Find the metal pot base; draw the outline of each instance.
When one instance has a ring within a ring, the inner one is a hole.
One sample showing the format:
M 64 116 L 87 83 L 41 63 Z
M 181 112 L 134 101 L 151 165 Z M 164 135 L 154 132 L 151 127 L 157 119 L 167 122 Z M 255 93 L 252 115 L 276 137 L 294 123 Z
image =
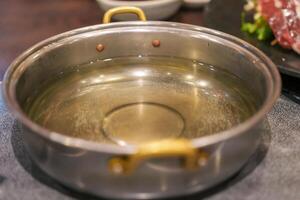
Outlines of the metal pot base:
M 177 137 L 179 137 L 183 132 L 185 124 L 183 117 L 179 112 L 172 108 L 162 104 L 154 103 L 150 103 L 144 102 L 142 103 L 136 103 L 124 105 L 116 108 L 107 114 L 103 121 L 103 132 L 107 138 L 113 142 L 122 146 L 130 144 L 134 144 L 136 145 L 147 142 L 150 142 Z

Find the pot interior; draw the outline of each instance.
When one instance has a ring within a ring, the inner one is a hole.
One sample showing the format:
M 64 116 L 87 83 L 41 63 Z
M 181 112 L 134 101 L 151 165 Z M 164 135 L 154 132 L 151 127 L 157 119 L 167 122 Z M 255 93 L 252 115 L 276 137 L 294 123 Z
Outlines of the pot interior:
M 20 64 L 16 89 L 16 95 L 18 102 L 22 109 L 31 120 L 45 128 L 64 135 L 104 143 L 113 143 L 121 145 L 136 144 L 169 138 L 182 137 L 191 139 L 213 134 L 229 129 L 245 121 L 256 113 L 266 99 L 268 83 L 265 77 L 267 72 L 263 62 L 245 48 L 216 36 L 200 32 L 195 36 L 194 32 L 189 33 L 185 30 L 159 29 L 135 27 L 130 30 L 117 27 L 119 32 L 111 28 L 108 33 L 104 30 L 77 34 L 63 38 L 50 44 L 31 54 Z M 100 53 L 94 49 L 99 42 L 103 43 L 105 47 L 104 51 Z M 153 47 L 151 41 L 158 38 L 163 44 L 159 47 Z
M 256 109 L 255 98 L 242 80 L 229 72 L 204 63 L 185 59 L 165 57 L 124 57 L 105 60 L 97 60 L 74 68 L 70 71 L 65 71 L 59 76 L 45 83 L 39 90 L 36 95 L 27 101 L 26 112 L 33 121 L 49 129 L 66 135 L 104 143 L 115 143 L 120 145 L 137 144 L 175 137 L 194 138 L 212 134 L 226 130 L 244 121 L 254 113 Z

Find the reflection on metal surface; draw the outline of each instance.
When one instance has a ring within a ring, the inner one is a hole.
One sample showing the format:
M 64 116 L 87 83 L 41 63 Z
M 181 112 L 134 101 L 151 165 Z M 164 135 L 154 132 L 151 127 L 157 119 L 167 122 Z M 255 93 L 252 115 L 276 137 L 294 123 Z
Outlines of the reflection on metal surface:
M 215 172 L 213 173 L 218 174 L 219 174 L 221 170 L 222 153 L 222 149 L 224 145 L 224 143 L 221 143 L 215 151 L 214 156 L 215 160 L 214 158 L 214 162 L 215 168 L 214 166 Z
M 167 191 L 168 189 L 168 183 L 167 179 L 165 175 L 161 176 L 161 188 L 160 186 L 161 191 Z
M 146 77 L 147 75 L 147 70 L 137 70 L 139 71 L 134 71 L 133 74 L 134 76 L 141 77 Z
M 196 83 L 201 87 L 205 87 L 204 88 L 208 86 L 210 84 L 208 82 L 204 80 L 201 80 Z
M 194 78 L 194 76 L 192 75 L 186 75 L 186 79 L 189 80 L 195 79 Z

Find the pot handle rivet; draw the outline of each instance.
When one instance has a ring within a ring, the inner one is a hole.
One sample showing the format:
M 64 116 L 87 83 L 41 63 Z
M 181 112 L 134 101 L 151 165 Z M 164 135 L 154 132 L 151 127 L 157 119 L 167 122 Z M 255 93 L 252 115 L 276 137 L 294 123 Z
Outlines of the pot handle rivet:
M 153 47 L 160 47 L 161 43 L 161 41 L 157 39 L 153 40 L 152 43 Z
M 208 154 L 201 150 L 194 148 L 189 140 L 185 139 L 172 139 L 166 140 L 141 145 L 135 154 L 124 157 L 120 156 L 114 157 L 109 160 L 108 166 L 110 171 L 114 174 L 120 174 L 127 175 L 132 173 L 139 165 L 143 161 L 154 158 L 178 157 L 183 158 L 184 164 L 184 168 L 188 170 L 196 169 L 200 166 L 202 167 L 206 165 L 208 158 Z
M 96 46 L 96 50 L 99 52 L 102 52 L 104 50 L 105 46 L 103 44 L 99 44 Z

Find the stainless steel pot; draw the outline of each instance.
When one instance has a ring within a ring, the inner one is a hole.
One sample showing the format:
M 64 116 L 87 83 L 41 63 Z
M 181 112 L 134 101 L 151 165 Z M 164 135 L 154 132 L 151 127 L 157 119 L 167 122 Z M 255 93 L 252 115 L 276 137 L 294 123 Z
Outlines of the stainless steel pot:
M 52 177 L 73 188 L 96 195 L 113 198 L 145 199 L 177 196 L 204 190 L 228 178 L 240 169 L 255 150 L 260 139 L 262 121 L 274 104 L 280 93 L 281 81 L 276 66 L 259 50 L 245 42 L 227 34 L 201 27 L 170 22 L 128 22 L 124 23 L 112 23 L 87 27 L 75 30 L 55 36 L 40 43 L 29 49 L 14 61 L 7 71 L 3 83 L 3 91 L 6 102 L 9 109 L 23 126 L 25 143 L 30 154 L 39 167 Z M 105 144 L 67 136 L 41 126 L 30 119 L 24 108 L 29 97 L 36 95 L 36 88 L 52 77 L 72 67 L 95 60 L 101 60 L 119 57 L 140 56 L 164 56 L 170 58 L 178 57 L 193 60 L 201 60 L 226 70 L 240 78 L 252 92 L 255 97 L 257 108 L 254 114 L 241 123 L 229 129 L 211 135 L 190 139 L 169 139 L 142 145 L 125 145 Z M 105 15 L 104 22 L 108 23 L 112 15 L 129 11 L 138 14 L 142 20 L 146 18 L 138 8 L 119 8 L 110 11 Z

